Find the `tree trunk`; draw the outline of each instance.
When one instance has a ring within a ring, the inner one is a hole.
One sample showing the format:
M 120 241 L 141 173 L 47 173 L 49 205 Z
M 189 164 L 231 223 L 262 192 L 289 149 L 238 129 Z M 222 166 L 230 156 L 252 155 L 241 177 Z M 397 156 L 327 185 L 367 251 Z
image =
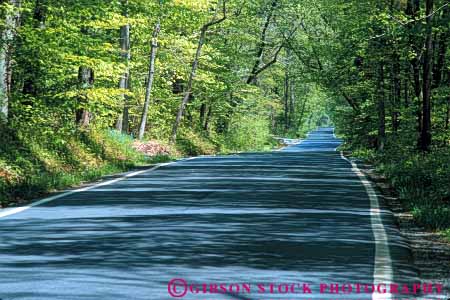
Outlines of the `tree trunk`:
M 200 107 L 200 118 L 199 122 L 202 127 L 203 127 L 203 123 L 204 124 L 207 112 L 207 105 L 204 103 L 202 103 Z
M 347 92 L 342 91 L 342 94 L 344 98 L 345 98 L 347 102 L 352 108 L 354 112 L 359 114 L 360 113 L 360 109 L 357 102 L 350 96 L 346 93 Z
M 300 113 L 298 120 L 298 126 L 300 130 L 302 129 L 303 125 L 303 121 L 306 108 L 307 101 L 306 97 L 303 101 Z
M 37 28 L 41 28 L 41 29 L 45 28 L 45 22 L 47 13 L 45 5 L 46 0 L 36 0 L 35 3 L 35 8 L 33 13 L 34 27 Z
M 121 56 L 123 60 L 126 65 L 126 69 L 120 79 L 119 84 L 119 89 L 130 90 L 130 74 L 129 70 L 130 50 L 130 24 L 126 24 L 120 28 L 120 40 Z M 128 96 L 124 93 L 122 97 L 123 99 L 124 105 L 122 114 L 118 117 L 116 124 L 116 129 L 128 135 L 129 127 L 129 101 Z M 127 18 L 128 16 L 128 0 L 122 0 L 122 4 L 124 11 L 123 15 Z
M 286 133 L 289 129 L 289 73 L 287 67 L 285 72 L 284 89 L 284 130 Z
M 412 61 L 413 70 L 414 90 L 416 99 L 418 104 L 417 111 L 417 119 L 418 129 L 417 127 L 419 134 L 422 130 L 422 108 L 421 110 L 420 105 L 422 102 L 422 90 L 420 76 L 420 62 L 418 58 L 414 58 Z
M 289 118 L 290 126 L 293 126 L 293 121 L 295 116 L 296 110 L 295 106 L 296 104 L 295 90 L 295 86 L 293 82 L 291 80 L 290 87 L 290 113 Z
M 41 73 L 41 65 L 40 61 L 36 61 L 35 64 L 29 64 L 25 66 L 25 76 L 22 90 L 23 94 L 28 95 L 35 97 L 39 94 L 37 81 Z M 46 12 L 44 0 L 36 0 L 34 9 L 33 14 L 33 25 L 34 29 L 45 29 Z M 39 49 L 35 48 L 31 54 L 36 57 L 40 56 L 39 55 Z M 30 105 L 34 104 L 31 101 L 27 102 Z
M 392 131 L 395 135 L 397 133 L 399 124 L 399 106 L 401 95 L 400 60 L 399 54 L 397 52 L 396 45 L 396 41 L 390 42 L 388 47 L 392 52 L 391 58 L 392 62 L 391 74 L 392 90 L 390 94 L 392 108 L 391 113 L 392 113 L 391 118 Z M 395 10 L 399 8 L 399 2 L 395 0 L 391 0 L 389 10 L 390 14 L 394 14 Z
M 419 148 L 423 151 L 428 151 L 431 144 L 431 88 L 432 79 L 431 77 L 433 52 L 432 54 L 432 28 L 433 16 L 432 14 L 434 6 L 434 0 L 426 0 L 426 35 L 425 52 L 423 64 L 423 81 L 422 124 L 422 128 L 420 136 Z
M 446 56 L 448 45 L 449 31 L 448 26 L 450 15 L 450 6 L 446 6 L 442 12 L 442 16 L 440 20 L 441 24 L 447 27 L 440 34 L 437 42 L 438 48 L 435 52 L 437 55 L 436 63 L 433 67 L 433 79 L 432 88 L 438 88 L 441 84 L 443 80 L 445 74 L 444 70 L 446 63 Z
M 447 106 L 445 122 L 444 126 L 445 130 L 449 130 L 450 128 L 450 95 L 448 95 L 447 98 Z M 447 71 L 447 81 L 446 81 L 448 86 L 450 86 L 450 71 Z
M 275 10 L 277 4 L 277 0 L 273 0 L 270 7 L 264 24 L 261 33 L 261 35 L 258 48 L 256 54 L 256 60 L 253 66 L 249 76 L 247 80 L 247 84 L 249 84 L 253 83 L 256 79 L 256 75 L 260 65 L 262 61 L 264 50 L 266 46 L 266 37 L 268 29 L 269 26 L 273 15 L 273 11 Z
M 226 0 L 223 0 L 223 14 L 222 18 L 211 21 L 204 25 L 201 29 L 200 35 L 195 56 L 193 61 L 191 70 L 188 81 L 181 104 L 178 111 L 175 121 L 173 125 L 170 143 L 175 143 L 179 126 L 184 112 L 187 104 L 191 96 L 193 82 L 195 78 L 201 54 L 202 48 L 204 44 L 207 30 L 212 26 L 218 24 L 222 22 L 226 19 Z
M 88 97 L 85 92 L 82 92 L 79 97 L 79 104 L 81 108 L 78 109 L 76 113 L 76 123 L 82 127 L 86 127 L 89 126 L 91 118 L 91 114 L 86 107 L 89 101 Z M 94 73 L 93 69 L 85 66 L 79 66 L 79 72 L 78 77 L 81 90 L 86 90 L 92 87 L 94 80 Z
M 433 81 L 432 86 L 433 88 L 437 88 L 440 86 L 442 79 L 443 72 L 445 64 L 445 58 L 447 50 L 447 41 L 448 37 L 447 32 L 445 32 L 439 35 L 439 37 L 438 48 L 436 52 L 437 52 L 438 57 L 437 58 L 436 64 L 434 64 L 433 69 Z
M 14 14 L 7 14 L 5 21 L 5 30 L 1 33 L 0 44 L 0 121 L 7 122 L 8 118 L 9 99 L 11 88 L 11 77 L 12 72 L 11 67 L 11 59 L 13 47 L 12 46 L 16 33 L 16 29 L 19 25 L 19 20 L 20 16 L 19 11 L 21 4 L 20 0 L 8 0 L 10 5 L 14 6 L 15 10 Z
M 405 107 L 409 107 L 409 87 L 408 82 L 409 78 L 405 78 L 404 83 L 404 103 Z M 409 74 L 408 75 L 409 77 Z
M 145 98 L 142 116 L 141 119 L 138 137 L 141 141 L 144 136 L 148 115 L 151 99 L 151 94 L 154 80 L 155 66 L 156 57 L 158 45 L 158 37 L 160 30 L 160 19 L 155 26 L 152 37 L 151 48 L 150 60 L 149 65 L 149 70 L 147 82 Z
M 174 143 L 176 140 L 177 131 L 180 123 L 187 104 L 192 92 L 192 88 L 193 80 L 195 77 L 198 65 L 198 62 L 201 54 L 201 50 L 203 46 L 206 32 L 207 28 L 203 27 L 201 31 L 200 40 L 199 38 L 196 54 L 192 66 L 189 78 L 185 92 L 180 106 L 177 114 L 175 122 L 172 129 L 172 133 L 170 143 Z
M 448 97 L 447 102 L 447 110 L 445 124 L 445 129 L 448 130 L 449 130 L 450 126 L 450 97 Z
M 395 134 L 398 130 L 399 124 L 399 105 L 401 98 L 401 89 L 400 66 L 400 58 L 398 54 L 394 52 L 393 59 L 393 82 L 393 99 L 392 122 L 392 129 Z
M 420 105 L 422 102 L 422 90 L 420 76 L 420 64 L 419 53 L 416 52 L 418 51 L 413 49 L 418 48 L 422 48 L 417 46 L 416 38 L 413 33 L 413 23 L 408 23 L 407 27 L 409 34 L 409 44 L 413 46 L 412 49 L 415 52 L 414 56 L 410 61 L 412 68 L 413 79 L 414 85 L 414 94 L 418 103 L 416 112 L 417 116 L 417 132 L 421 133 L 422 129 L 422 111 Z M 420 0 L 408 0 L 407 5 L 406 14 L 410 17 L 415 21 L 417 20 L 419 9 L 420 11 Z
M 385 103 L 384 70 L 384 64 L 385 63 L 381 62 L 379 67 L 378 90 L 378 134 L 377 145 L 378 151 L 383 151 L 385 146 L 386 138 L 386 132 L 385 107 Z
M 211 120 L 213 108 L 212 109 L 212 105 L 210 105 L 208 111 L 205 121 L 204 125 L 203 127 L 204 131 L 208 131 L 209 129 L 209 125 Z

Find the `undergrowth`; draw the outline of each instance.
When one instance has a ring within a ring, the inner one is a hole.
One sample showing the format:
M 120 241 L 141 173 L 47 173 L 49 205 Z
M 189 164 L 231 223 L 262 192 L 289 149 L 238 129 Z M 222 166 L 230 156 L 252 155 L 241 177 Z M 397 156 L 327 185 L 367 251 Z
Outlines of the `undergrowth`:
M 106 175 L 128 170 L 137 166 L 171 160 L 169 156 L 148 158 L 132 148 L 132 138 L 112 130 L 93 129 L 89 130 L 75 129 L 71 135 L 55 133 L 49 137 L 37 130 L 13 130 L 3 126 L 0 131 L 0 138 L 2 142 L 0 146 L 0 205 L 4 207 L 12 205 L 44 195 L 52 191 L 78 185 L 83 182 L 91 181 Z
M 172 149 L 170 154 L 149 157 L 136 150 L 132 145 L 135 141 L 132 137 L 114 130 L 98 128 L 94 126 L 84 129 L 78 127 L 57 129 L 34 128 L 29 126 L 10 126 L 0 125 L 0 188 L 0 206 L 5 207 L 18 204 L 45 195 L 50 192 L 76 186 L 81 183 L 95 180 L 105 175 L 126 171 L 138 166 L 164 162 L 180 157 L 224 153 L 229 153 L 235 151 L 252 151 L 269 150 L 273 148 L 275 142 L 271 138 L 268 130 L 263 122 L 252 124 L 248 122 L 242 122 L 229 129 L 228 133 L 220 135 L 200 134 L 191 129 L 182 129 L 175 145 L 165 145 L 168 149 Z
M 377 152 L 373 150 L 363 149 L 358 149 L 353 152 L 353 156 L 362 158 L 373 163 L 376 167 L 378 172 L 385 176 L 396 191 L 404 206 L 410 210 L 416 222 L 420 225 L 430 230 L 442 231 L 450 242 L 450 149 L 447 147 L 435 148 L 431 153 L 420 153 L 411 148 L 390 147 L 382 152 Z

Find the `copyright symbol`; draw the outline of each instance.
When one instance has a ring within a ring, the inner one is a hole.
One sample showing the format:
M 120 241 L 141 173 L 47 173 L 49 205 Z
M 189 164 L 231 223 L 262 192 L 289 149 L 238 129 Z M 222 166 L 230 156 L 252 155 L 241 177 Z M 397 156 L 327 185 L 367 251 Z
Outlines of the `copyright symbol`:
M 185 296 L 187 294 L 188 288 L 187 282 L 183 279 L 172 279 L 168 284 L 168 291 L 169 295 L 175 298 L 181 298 Z

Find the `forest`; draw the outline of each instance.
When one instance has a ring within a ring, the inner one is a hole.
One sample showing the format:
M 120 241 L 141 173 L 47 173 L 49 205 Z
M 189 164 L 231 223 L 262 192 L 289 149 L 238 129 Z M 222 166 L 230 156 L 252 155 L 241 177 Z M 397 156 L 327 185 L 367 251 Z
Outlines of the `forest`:
M 441 0 L 114 0 L 0 0 L 0 198 L 2 206 L 13 205 L 56 189 L 64 188 L 138 166 L 185 156 L 208 154 L 224 154 L 242 151 L 271 151 L 277 144 L 276 137 L 302 138 L 311 129 L 324 125 L 335 127 L 337 135 L 346 141 L 341 149 L 371 163 L 387 178 L 419 224 L 434 230 L 450 231 L 450 2 Z

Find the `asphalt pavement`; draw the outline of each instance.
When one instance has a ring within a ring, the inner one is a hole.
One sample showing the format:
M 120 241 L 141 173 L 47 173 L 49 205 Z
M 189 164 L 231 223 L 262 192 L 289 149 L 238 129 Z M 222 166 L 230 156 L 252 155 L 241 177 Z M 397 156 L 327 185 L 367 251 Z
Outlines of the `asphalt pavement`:
M 354 166 L 336 150 L 342 142 L 334 136 L 332 128 L 319 128 L 299 143 L 277 151 L 265 153 L 247 153 L 225 156 L 203 157 L 175 162 L 155 169 L 132 173 L 127 177 L 71 193 L 36 206 L 4 211 L 0 218 L 0 300 L 143 300 L 166 299 L 186 299 L 190 300 L 235 299 L 267 300 L 276 299 L 413 299 L 409 296 L 364 292 L 364 285 L 407 284 L 411 287 L 418 279 L 412 264 L 408 243 L 400 235 L 391 213 L 385 209 L 382 197 L 374 192 Z M 339 293 L 330 293 L 335 289 L 338 284 Z M 363 291 L 356 293 L 358 283 Z

